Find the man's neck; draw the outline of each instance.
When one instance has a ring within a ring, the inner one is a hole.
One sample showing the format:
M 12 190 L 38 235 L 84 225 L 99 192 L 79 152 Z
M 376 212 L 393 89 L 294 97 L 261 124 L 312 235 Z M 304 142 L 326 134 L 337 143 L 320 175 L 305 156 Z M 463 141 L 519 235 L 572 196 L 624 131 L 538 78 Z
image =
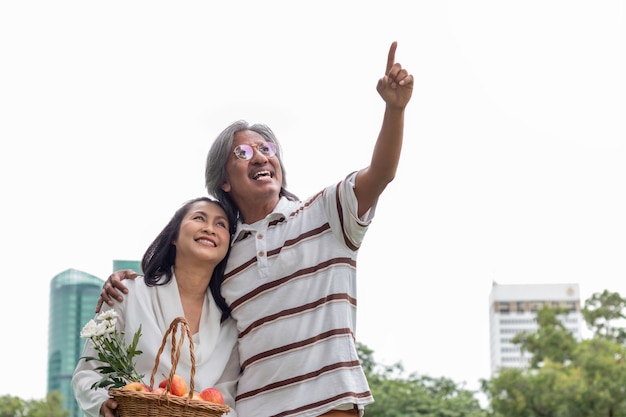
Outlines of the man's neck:
M 246 202 L 243 204 L 239 205 L 239 210 L 245 224 L 252 224 L 264 218 L 271 213 L 277 205 L 281 197 L 278 197 L 274 200 L 261 202 L 261 203 L 255 202 L 257 203 Z

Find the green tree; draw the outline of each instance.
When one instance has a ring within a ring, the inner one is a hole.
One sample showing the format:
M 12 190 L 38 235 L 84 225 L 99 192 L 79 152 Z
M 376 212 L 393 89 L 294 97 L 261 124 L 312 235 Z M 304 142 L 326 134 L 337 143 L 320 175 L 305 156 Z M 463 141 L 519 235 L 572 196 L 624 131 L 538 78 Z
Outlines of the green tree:
M 534 332 L 523 331 L 514 336 L 511 342 L 519 344 L 522 350 L 532 354 L 530 366 L 535 368 L 546 359 L 559 363 L 563 363 L 571 358 L 574 349 L 577 342 L 573 335 L 567 329 L 562 322 L 559 316 L 567 312 L 567 310 L 559 308 L 552 308 L 545 306 L 537 312 L 538 331 Z
M 498 417 L 587 417 L 591 416 L 626 417 L 626 347 L 606 336 L 605 327 L 594 328 L 594 338 L 579 342 L 562 334 L 567 331 L 557 323 L 560 310 L 556 309 L 538 311 L 539 329 L 534 334 L 525 333 L 515 340 L 536 357 L 527 369 L 502 369 L 493 379 L 481 381 L 482 390 L 487 394 L 490 402 L 491 416 Z M 612 317 L 619 317 L 619 311 L 610 309 Z M 615 297 L 601 299 L 610 301 L 612 307 Z M 598 310 L 604 308 L 601 302 L 596 305 Z
M 586 300 L 582 313 L 585 320 L 588 326 L 593 332 L 595 336 L 600 337 L 623 344 L 626 340 L 626 332 L 622 326 L 618 326 L 616 322 L 623 321 L 626 317 L 625 312 L 626 304 L 626 300 L 618 293 L 605 290 L 601 293 L 594 293 L 591 298 Z
M 373 360 L 373 351 L 360 343 L 358 347 L 360 360 L 368 378 L 369 384 L 375 399 L 374 403 L 367 406 L 367 417 L 484 417 L 488 415 L 481 407 L 473 392 L 465 389 L 448 378 L 435 378 L 413 374 L 405 376 L 402 364 L 398 363 L 388 366 L 378 364 Z
M 31 401 L 28 407 L 28 413 L 26 417 L 69 417 L 70 412 L 63 407 L 63 397 L 57 390 L 47 394 L 46 400 L 35 400 Z
M 63 408 L 63 399 L 61 395 L 58 391 L 49 392 L 45 400 L 24 400 L 17 397 L 6 395 L 0 397 L 0 417 L 69 417 L 69 411 Z
M 579 409 L 573 401 L 580 390 L 581 379 L 575 374 L 579 371 L 573 367 L 553 362 L 547 358 L 540 369 L 502 369 L 497 376 L 488 381 L 482 381 L 482 385 L 489 398 L 493 416 L 504 417 L 586 417 L 593 416 Z
M 18 397 L 8 396 L 10 395 L 5 395 L 0 397 L 0 417 L 25 417 L 26 413 L 25 414 L 26 406 L 25 401 Z
M 621 344 L 599 337 L 581 342 L 577 348 L 575 356 L 575 362 L 579 370 L 579 377 L 581 381 L 581 387 L 578 391 L 576 397 L 577 406 L 587 411 L 589 416 L 598 416 L 621 417 L 626 416 L 626 364 L 624 360 L 626 356 L 626 348 Z

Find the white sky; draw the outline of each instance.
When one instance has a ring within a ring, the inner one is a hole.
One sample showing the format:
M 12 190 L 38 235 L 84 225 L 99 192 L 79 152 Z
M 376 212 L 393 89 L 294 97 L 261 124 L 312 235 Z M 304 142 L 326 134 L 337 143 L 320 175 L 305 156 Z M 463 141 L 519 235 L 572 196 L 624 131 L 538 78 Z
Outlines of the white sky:
M 368 163 L 382 117 L 383 103 L 375 91 L 391 41 L 398 40 L 397 60 L 416 77 L 415 91 L 406 113 L 405 144 L 397 177 L 383 195 L 359 257 L 359 317 L 357 339 L 374 350 L 374 359 L 387 365 L 400 360 L 408 371 L 463 382 L 473 390 L 489 373 L 488 298 L 492 283 L 579 283 L 583 299 L 606 288 L 626 295 L 626 145 L 624 137 L 624 1 L 322 1 L 310 2 L 244 1 L 220 2 L 108 1 L 0 2 L 0 170 L 3 200 L 0 224 L 5 282 L 0 314 L 5 322 L 0 350 L 0 394 L 39 399 L 45 397 L 49 280 L 70 267 L 105 278 L 110 274 L 113 259 L 140 259 L 144 250 L 184 200 L 204 194 L 204 158 L 215 135 L 236 118 L 269 124 L 283 143 L 289 189 L 303 198 Z

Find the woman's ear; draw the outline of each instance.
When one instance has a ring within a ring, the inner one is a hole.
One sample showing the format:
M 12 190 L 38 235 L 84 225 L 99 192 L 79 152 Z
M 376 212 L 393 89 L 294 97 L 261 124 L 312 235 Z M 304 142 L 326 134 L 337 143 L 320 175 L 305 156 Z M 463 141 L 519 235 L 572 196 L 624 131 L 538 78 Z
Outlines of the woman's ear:
M 231 191 L 231 187 L 229 183 L 229 182 L 225 181 L 221 186 L 221 189 L 225 192 L 227 193 Z

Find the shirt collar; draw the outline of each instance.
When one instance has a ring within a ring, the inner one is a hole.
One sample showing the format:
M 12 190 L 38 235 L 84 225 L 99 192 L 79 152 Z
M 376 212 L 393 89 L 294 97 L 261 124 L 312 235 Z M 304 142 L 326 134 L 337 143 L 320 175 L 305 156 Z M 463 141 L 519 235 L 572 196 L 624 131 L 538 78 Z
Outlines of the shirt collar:
M 238 222 L 236 232 L 235 231 L 233 242 L 240 240 L 248 233 L 258 230 L 261 225 L 265 225 L 274 220 L 287 219 L 289 218 L 290 207 L 292 202 L 283 196 L 279 200 L 278 204 L 274 207 L 273 211 L 264 218 L 252 224 L 242 223 L 241 218 Z

